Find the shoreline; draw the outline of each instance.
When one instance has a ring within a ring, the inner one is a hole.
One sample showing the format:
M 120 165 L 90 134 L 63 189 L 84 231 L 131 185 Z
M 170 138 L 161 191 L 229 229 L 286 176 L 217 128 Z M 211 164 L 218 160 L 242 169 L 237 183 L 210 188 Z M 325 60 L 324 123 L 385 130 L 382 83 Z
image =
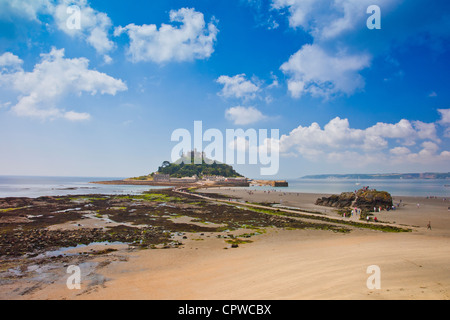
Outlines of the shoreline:
M 115 195 L 95 197 L 91 194 L 74 203 L 73 219 L 65 213 L 64 220 L 51 226 L 49 230 L 62 238 L 64 231 L 105 227 L 125 224 L 130 228 L 139 228 L 156 219 L 164 223 L 163 229 L 176 231 L 172 234 L 173 247 L 164 249 L 164 244 L 153 249 L 137 250 L 123 243 L 94 243 L 64 251 L 67 255 L 51 258 L 41 264 L 31 258 L 20 259 L 18 265 L 11 260 L 4 260 L 0 272 L 12 270 L 8 277 L 0 277 L 0 297 L 4 299 L 68 299 L 72 300 L 111 299 L 162 299 L 169 300 L 236 299 L 275 300 L 322 299 L 450 299 L 450 254 L 450 214 L 447 210 L 448 203 L 438 199 L 420 198 L 421 208 L 416 207 L 417 197 L 403 197 L 403 206 L 394 212 L 380 212 L 379 217 L 381 221 L 404 228 L 411 228 L 412 232 L 389 232 L 339 223 L 339 218 L 333 209 L 314 205 L 316 198 L 327 194 L 251 191 L 240 187 L 234 188 L 227 187 L 198 189 L 198 193 L 211 195 L 212 201 L 166 189 L 154 191 L 171 196 L 160 200 L 164 202 L 135 203 L 139 196 L 129 197 Z M 314 211 L 323 210 L 323 216 L 337 218 L 332 221 L 319 221 L 295 211 L 288 218 L 274 208 L 272 214 L 248 211 L 241 203 L 226 203 L 228 198 L 255 203 L 280 202 L 284 205 Z M 68 278 L 64 265 L 82 265 L 83 280 L 81 292 L 68 290 L 65 282 Z M 368 290 L 366 267 L 378 264 L 382 271 L 382 290 Z M 102 219 L 90 213 L 88 219 L 79 219 L 77 208 L 82 203 L 99 208 Z M 235 223 L 245 211 L 254 217 L 244 223 L 247 227 L 227 231 L 226 223 Z M 311 227 L 296 229 L 281 221 L 312 223 Z M 162 210 L 159 218 L 146 215 L 144 204 L 152 211 Z M 249 228 L 254 222 L 264 221 L 265 227 Z M 339 227 L 333 232 L 321 226 L 322 224 Z M 426 224 L 431 219 L 433 230 L 427 230 Z M 11 218 L 18 215 L 13 211 L 6 211 Z M 218 210 L 222 212 L 234 211 L 222 217 Z M 123 216 L 125 206 L 131 215 Z M 206 211 L 200 203 L 209 206 Z M 232 243 L 240 245 L 232 249 Z M 42 213 L 35 211 L 36 218 Z M 186 199 L 179 203 L 178 197 Z
M 176 182 L 156 182 L 150 181 L 128 180 L 97 181 L 88 182 L 91 184 L 116 185 L 124 185 L 159 186 L 164 187 L 187 188 L 195 188 L 199 189 L 204 188 L 245 188 L 249 189 L 256 188 L 253 190 L 263 190 L 257 188 L 268 188 L 265 190 L 274 190 L 274 192 L 288 193 L 315 194 L 322 194 L 325 196 L 329 196 L 335 194 L 339 194 L 344 191 L 336 192 L 319 192 L 299 190 L 297 191 L 290 186 L 288 187 L 274 187 L 269 185 L 261 186 L 252 184 L 243 186 L 224 183 L 204 183 L 198 182 L 194 183 Z M 433 197 L 450 199 L 450 195 L 446 196 L 439 195 L 439 196 L 424 193 L 419 195 L 403 194 L 389 192 L 393 197 L 402 198 L 400 197 L 421 198 Z M 427 180 L 425 179 L 415 179 L 418 181 Z M 356 189 L 362 187 L 356 185 Z M 319 179 L 316 181 L 323 181 Z M 272 181 L 271 179 L 266 181 Z

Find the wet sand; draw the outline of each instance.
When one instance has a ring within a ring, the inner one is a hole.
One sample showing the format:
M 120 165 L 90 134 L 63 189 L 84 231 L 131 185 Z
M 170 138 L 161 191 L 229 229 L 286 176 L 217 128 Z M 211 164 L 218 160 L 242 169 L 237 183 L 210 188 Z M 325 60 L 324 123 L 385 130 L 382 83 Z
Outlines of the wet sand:
M 440 197 L 436 198 L 402 196 L 393 196 L 393 201 L 395 205 L 401 204 L 398 210 L 377 212 L 375 216 L 381 221 L 402 225 L 415 226 L 426 228 L 430 220 L 433 234 L 439 233 L 442 235 L 450 236 L 450 198 L 445 198 Z M 326 194 L 306 193 L 273 192 L 254 191 L 250 194 L 245 190 L 237 188 L 211 188 L 209 189 L 200 189 L 199 192 L 210 194 L 219 193 L 231 198 L 237 197 L 244 201 L 260 203 L 281 203 L 282 206 L 291 207 L 320 212 L 333 217 L 338 216 L 333 208 L 314 205 L 318 198 L 330 195 Z
M 266 299 L 270 300 L 291 299 L 450 299 L 450 220 L 449 203 L 439 199 L 429 199 L 414 197 L 401 197 L 403 205 L 397 210 L 377 214 L 380 220 L 402 225 L 414 226 L 413 231 L 408 233 L 389 233 L 354 227 L 350 233 L 337 233 L 319 230 L 290 230 L 268 227 L 266 233 L 252 237 L 253 242 L 240 245 L 233 250 L 217 233 L 189 234 L 182 247 L 164 250 L 127 251 L 123 248 L 89 262 L 97 263 L 94 271 L 90 265 L 85 266 L 86 273 L 81 290 L 68 290 L 65 283 L 67 278 L 62 269 L 54 281 L 24 296 L 14 295 L 14 285 L 6 297 L 18 299 L 191 299 L 199 300 L 208 299 Z M 220 193 L 230 197 L 237 197 L 252 202 L 278 202 L 282 199 L 282 205 L 318 211 L 331 216 L 338 216 L 329 208 L 318 207 L 313 204 L 320 194 L 287 194 L 255 192 L 249 195 L 244 189 L 230 190 L 221 189 Z M 380 266 L 381 273 L 381 289 L 369 289 L 366 284 L 368 277 L 367 268 L 372 265 Z M 431 221 L 432 230 L 426 230 L 427 221 Z M 219 190 L 209 189 L 200 192 L 215 193 Z M 400 197 L 394 197 L 394 202 L 400 201 Z M 240 229 L 237 234 L 247 232 Z

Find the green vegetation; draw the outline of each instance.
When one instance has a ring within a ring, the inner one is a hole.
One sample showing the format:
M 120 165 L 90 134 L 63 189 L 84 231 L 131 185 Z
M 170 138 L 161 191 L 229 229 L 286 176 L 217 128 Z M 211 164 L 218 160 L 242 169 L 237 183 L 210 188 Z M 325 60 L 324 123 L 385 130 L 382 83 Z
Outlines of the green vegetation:
M 176 163 L 171 163 L 167 161 L 163 162 L 162 166 L 159 167 L 157 173 L 162 174 L 167 174 L 175 178 L 190 177 L 196 175 L 199 177 L 207 175 L 213 176 L 234 177 L 244 177 L 236 172 L 233 167 L 226 164 L 218 163 L 214 161 L 206 159 L 207 161 L 206 163 L 204 157 L 201 164 L 195 164 L 194 160 L 199 160 L 191 156 L 191 159 L 187 158 L 182 158 L 175 162 Z
M 234 170 L 232 166 L 206 158 L 205 155 L 197 152 L 191 152 L 190 155 L 182 157 L 173 163 L 168 161 L 164 161 L 157 171 L 148 175 L 130 178 L 131 180 L 140 181 L 153 181 L 155 174 L 163 174 L 168 175 L 172 178 L 179 178 L 197 176 L 197 177 L 210 176 L 222 176 L 228 178 L 244 177 Z
M 235 245 L 244 244 L 252 243 L 254 241 L 249 240 L 245 240 L 236 238 L 234 239 L 224 241 L 229 244 Z
M 364 228 L 386 232 L 395 232 L 393 233 L 402 232 L 410 232 L 413 230 L 409 229 L 403 228 L 378 224 L 357 222 L 351 221 L 341 220 L 339 221 L 335 219 L 324 217 L 326 216 L 307 216 L 300 213 L 291 213 L 285 212 L 281 210 L 273 210 L 258 208 L 244 206 L 240 208 L 243 209 L 261 213 L 277 216 L 283 216 L 301 218 L 312 220 L 318 220 L 335 224 L 352 226 L 358 228 Z M 336 230 L 339 232 L 342 230 Z
M 12 211 L 14 211 L 27 208 L 28 207 L 18 207 L 16 208 L 12 208 L 0 209 L 0 213 L 4 213 Z
M 117 199 L 138 200 L 144 201 L 161 202 L 175 202 L 184 200 L 182 198 L 170 196 L 166 194 L 152 193 L 144 193 L 140 195 L 132 195 L 118 196 L 114 197 Z
M 130 178 L 131 180 L 144 181 L 151 180 L 151 175 L 147 176 L 146 175 L 142 176 Z
M 107 197 L 96 197 L 94 196 L 90 197 L 84 196 L 81 196 L 77 197 L 73 197 L 69 198 L 72 202 L 76 202 L 76 203 L 81 202 L 85 202 L 102 201 L 110 199 Z

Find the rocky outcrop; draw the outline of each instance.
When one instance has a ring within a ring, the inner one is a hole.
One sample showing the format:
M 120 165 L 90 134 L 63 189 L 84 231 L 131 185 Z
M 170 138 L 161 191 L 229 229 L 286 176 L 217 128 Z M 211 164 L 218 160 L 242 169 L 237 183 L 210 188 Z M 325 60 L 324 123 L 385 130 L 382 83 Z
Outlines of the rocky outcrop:
M 355 193 L 351 192 L 345 192 L 340 195 L 333 195 L 329 197 L 324 197 L 317 199 L 316 204 L 317 205 L 332 207 L 341 208 L 350 207 L 355 199 L 356 199 L 356 197 Z
M 333 195 L 329 197 L 324 197 L 317 199 L 316 204 L 317 205 L 339 208 L 345 208 L 356 207 L 363 210 L 368 211 L 373 211 L 374 207 L 384 209 L 391 208 L 393 204 L 392 196 L 388 192 L 375 190 L 361 189 L 355 193 L 353 192 L 345 192 L 340 195 Z
M 371 211 L 375 208 L 380 208 L 384 209 L 391 208 L 393 204 L 392 196 L 388 192 L 384 191 L 370 190 L 359 190 L 357 193 L 357 198 L 355 204 L 355 206 L 361 209 Z

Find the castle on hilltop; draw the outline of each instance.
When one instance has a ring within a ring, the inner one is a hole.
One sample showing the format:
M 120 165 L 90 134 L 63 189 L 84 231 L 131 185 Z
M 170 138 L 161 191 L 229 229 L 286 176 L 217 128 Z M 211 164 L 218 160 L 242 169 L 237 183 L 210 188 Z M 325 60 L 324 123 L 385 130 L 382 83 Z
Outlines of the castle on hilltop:
M 198 152 L 197 149 L 193 149 L 195 150 L 183 153 L 182 157 L 184 158 L 188 158 L 192 159 L 192 158 L 196 159 L 198 158 L 205 159 L 206 157 L 205 152 Z

